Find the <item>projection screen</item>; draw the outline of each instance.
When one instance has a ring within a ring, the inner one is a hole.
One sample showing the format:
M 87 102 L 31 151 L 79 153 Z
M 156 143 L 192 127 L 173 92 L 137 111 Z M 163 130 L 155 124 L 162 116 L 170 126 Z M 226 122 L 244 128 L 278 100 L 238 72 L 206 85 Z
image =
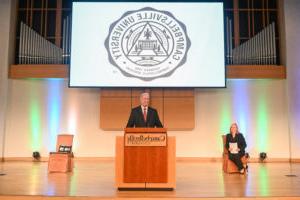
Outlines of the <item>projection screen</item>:
M 162 3 L 152 2 L 73 2 L 72 19 L 71 54 L 69 87 L 76 87 L 225 87 L 224 33 L 223 16 L 223 4 L 218 2 L 205 3 L 201 2 L 166 2 Z

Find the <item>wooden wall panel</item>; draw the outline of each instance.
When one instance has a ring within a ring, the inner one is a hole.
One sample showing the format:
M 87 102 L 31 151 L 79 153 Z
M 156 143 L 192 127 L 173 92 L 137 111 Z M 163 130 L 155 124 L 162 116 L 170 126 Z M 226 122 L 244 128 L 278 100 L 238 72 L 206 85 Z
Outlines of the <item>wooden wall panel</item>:
M 124 183 L 124 137 L 122 136 L 118 136 L 116 137 L 115 150 L 115 186 L 118 188 L 131 188 L 129 187 L 136 188 L 143 188 L 145 187 L 145 183 Z
M 153 88 L 155 89 L 151 89 L 150 94 L 151 98 L 154 97 L 163 97 L 164 91 L 162 88 Z
M 151 96 L 150 102 L 150 106 L 154 108 L 158 111 L 159 117 L 162 123 L 164 124 L 163 121 L 164 121 L 163 108 L 163 97 L 156 97 Z M 140 105 L 140 101 L 139 97 L 132 97 L 132 108 L 136 107 L 136 106 Z
M 164 89 L 164 97 L 193 97 L 194 95 L 194 89 L 190 89 L 182 88 L 181 89 L 175 88 L 169 88 L 171 89 L 167 88 L 169 89 Z
M 115 162 L 115 186 L 118 188 L 144 188 L 145 186 L 148 188 L 176 188 L 176 166 L 175 162 L 176 158 L 176 139 L 174 136 L 168 137 L 168 161 L 167 165 L 168 169 L 167 183 L 124 183 L 124 137 L 118 136 L 116 138 L 115 153 L 116 151 Z
M 140 95 L 141 93 L 147 91 L 148 92 L 150 92 L 145 89 L 139 88 L 133 88 L 132 91 L 132 96 L 135 97 L 140 97 Z
M 69 76 L 69 67 L 68 65 L 60 64 L 32 64 L 30 65 L 21 64 L 17 65 L 11 65 L 10 69 L 9 70 L 9 78 L 19 79 L 22 78 L 68 78 Z
M 227 68 L 226 73 L 226 77 L 229 78 L 242 78 L 261 79 L 271 78 L 282 79 L 286 79 L 286 67 L 281 65 L 228 65 Z
M 62 33 L 61 35 L 62 30 L 61 32 L 62 22 L 62 0 L 57 0 L 56 16 L 55 29 L 55 44 L 59 47 L 61 47 L 61 39 L 62 41 L 61 37 Z
M 143 92 L 149 92 L 150 94 L 151 99 L 153 97 L 162 97 L 163 95 L 164 89 L 160 88 L 151 88 L 153 89 L 146 88 L 142 89 L 144 88 L 133 88 L 132 91 L 132 96 L 136 97 L 140 97 L 140 94 Z
M 145 91 L 150 93 L 150 106 L 154 107 L 158 112 L 160 119 L 164 126 L 170 130 L 190 130 L 194 128 L 194 89 L 179 88 L 170 88 L 166 89 L 160 88 L 147 89 L 139 88 L 135 88 L 131 89 L 127 88 L 103 89 L 102 88 L 101 93 L 100 118 L 100 127 L 105 130 L 123 130 L 128 120 L 131 108 L 140 105 L 140 94 Z
M 131 98 L 129 97 L 102 97 L 100 101 L 100 127 L 104 130 L 122 130 L 125 126 L 126 128 L 127 121 L 130 113 L 131 107 Z
M 169 98 L 164 98 L 164 126 L 168 128 L 168 130 L 191 130 L 193 129 L 195 124 L 194 113 L 194 107 L 195 109 L 194 102 L 194 97 L 167 97 Z
M 105 89 L 101 89 L 101 97 L 131 97 L 131 89 L 129 88 L 123 88 L 109 89 L 103 88 Z
M 18 65 L 11 65 L 9 72 L 9 78 L 15 79 L 24 78 L 69 78 L 69 66 L 64 64 L 20 64 Z M 286 67 L 281 65 L 226 65 L 226 77 L 233 79 L 247 78 L 256 79 L 268 79 L 273 78 L 282 79 L 286 79 Z M 180 89 L 176 88 L 172 89 L 163 89 L 159 88 L 151 89 L 147 89 L 133 88 L 132 91 L 132 96 L 139 96 L 141 92 L 146 91 L 150 91 L 152 96 L 155 96 L 159 94 L 163 93 L 167 96 L 173 95 L 177 96 L 181 92 L 183 96 L 187 91 L 189 89 Z M 129 88 L 124 89 L 116 89 L 117 90 L 132 90 Z M 114 91 L 115 89 L 104 89 Z
M 131 99 L 131 107 L 133 108 L 138 106 L 139 104 L 140 106 L 140 97 L 138 96 L 132 96 Z
M 150 106 L 156 109 L 158 113 L 160 120 L 163 124 L 164 126 L 164 118 L 163 109 L 164 111 L 163 106 L 163 97 L 152 97 L 151 100 Z
M 142 182 L 147 183 L 145 182 L 154 183 L 167 183 L 168 177 L 167 178 L 168 172 L 167 173 L 168 168 L 168 150 L 167 146 L 161 146 L 153 147 L 155 146 L 148 147 L 142 146 L 128 147 L 124 146 L 124 183 L 138 183 Z

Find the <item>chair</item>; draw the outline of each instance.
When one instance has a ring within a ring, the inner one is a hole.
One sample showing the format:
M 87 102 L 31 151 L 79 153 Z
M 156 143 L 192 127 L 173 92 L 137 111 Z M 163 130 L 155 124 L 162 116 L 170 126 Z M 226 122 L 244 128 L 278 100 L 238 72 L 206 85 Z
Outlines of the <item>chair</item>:
M 71 172 L 73 169 L 73 158 L 74 156 L 72 151 L 72 147 L 74 135 L 65 134 L 61 134 L 57 136 L 56 152 L 50 152 L 48 164 L 48 171 L 49 173 L 54 172 Z
M 222 135 L 223 143 L 223 171 L 226 173 L 239 173 L 239 171 L 237 167 L 234 162 L 232 162 L 229 158 L 229 154 L 228 149 L 227 151 L 225 144 L 226 146 L 226 135 Z M 248 162 L 248 158 L 245 156 L 243 156 L 241 160 L 243 164 L 247 164 Z

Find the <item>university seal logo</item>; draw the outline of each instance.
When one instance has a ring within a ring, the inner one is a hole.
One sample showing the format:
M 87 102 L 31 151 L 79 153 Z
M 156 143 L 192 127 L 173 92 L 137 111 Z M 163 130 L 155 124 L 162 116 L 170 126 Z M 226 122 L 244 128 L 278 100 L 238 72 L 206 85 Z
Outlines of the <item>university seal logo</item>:
M 133 11 L 129 11 L 123 14 L 123 16 L 111 24 L 109 29 L 109 33 L 105 41 L 105 46 L 107 50 L 110 63 L 120 69 L 121 72 L 126 76 L 139 78 L 145 81 L 152 80 L 159 77 L 166 77 L 171 75 L 175 70 L 186 62 L 187 57 L 187 53 L 191 44 L 187 34 L 185 25 L 174 17 L 173 14 L 167 11 L 162 11 L 147 7 L 142 9 Z

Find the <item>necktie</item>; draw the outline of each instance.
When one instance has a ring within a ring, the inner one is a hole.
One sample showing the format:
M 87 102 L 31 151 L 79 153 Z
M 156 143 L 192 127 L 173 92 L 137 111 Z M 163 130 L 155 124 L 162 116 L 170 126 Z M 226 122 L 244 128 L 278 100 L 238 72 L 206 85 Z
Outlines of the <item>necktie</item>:
M 147 119 L 147 115 L 146 108 L 143 109 L 143 115 L 145 123 Z

